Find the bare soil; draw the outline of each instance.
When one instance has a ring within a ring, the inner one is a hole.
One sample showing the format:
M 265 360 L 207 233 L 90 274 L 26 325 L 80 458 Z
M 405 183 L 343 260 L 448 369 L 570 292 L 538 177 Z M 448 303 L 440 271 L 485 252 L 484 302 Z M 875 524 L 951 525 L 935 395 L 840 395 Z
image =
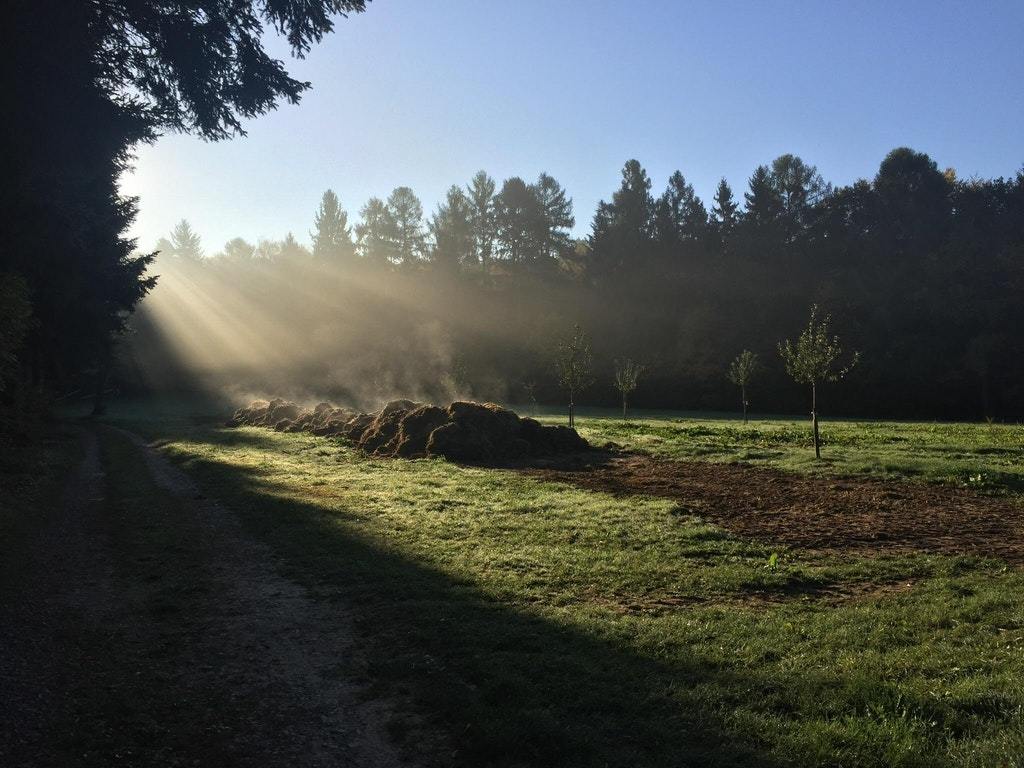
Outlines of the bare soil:
M 905 482 L 896 483 L 860 478 L 820 478 L 737 464 L 672 461 L 639 454 L 595 452 L 522 470 L 534 476 L 619 495 L 647 495 L 677 500 L 680 512 L 693 514 L 741 536 L 811 550 L 835 552 L 846 551 L 872 555 L 911 552 L 928 552 L 999 557 L 1017 565 L 1024 564 L 1024 507 L 1017 500 L 985 496 L 952 487 Z

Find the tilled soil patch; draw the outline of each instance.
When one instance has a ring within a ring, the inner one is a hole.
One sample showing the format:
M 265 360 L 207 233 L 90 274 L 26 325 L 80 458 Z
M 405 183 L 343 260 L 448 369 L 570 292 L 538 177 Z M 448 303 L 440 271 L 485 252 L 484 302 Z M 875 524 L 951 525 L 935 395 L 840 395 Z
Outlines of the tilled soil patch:
M 948 486 L 885 482 L 861 478 L 825 478 L 800 475 L 746 465 L 671 461 L 641 454 L 594 453 L 544 467 L 523 470 L 532 476 L 621 495 L 649 495 L 677 500 L 683 510 L 741 536 L 819 551 L 854 551 L 864 554 L 889 554 L 914 551 L 999 557 L 1017 565 L 1024 564 L 1024 506 L 1012 500 L 984 496 Z

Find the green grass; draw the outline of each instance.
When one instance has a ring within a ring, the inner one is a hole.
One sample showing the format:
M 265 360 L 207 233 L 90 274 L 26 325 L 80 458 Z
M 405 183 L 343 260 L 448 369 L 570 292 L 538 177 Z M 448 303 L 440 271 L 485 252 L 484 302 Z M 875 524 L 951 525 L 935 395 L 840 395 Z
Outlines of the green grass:
M 817 555 L 739 539 L 678 510 L 667 500 L 642 497 L 619 498 L 497 470 L 463 467 L 439 461 L 376 460 L 361 456 L 339 441 L 298 434 L 141 420 L 138 410 L 121 422 L 156 440 L 212 494 L 236 509 L 250 531 L 276 549 L 282 570 L 324 597 L 352 605 L 377 692 L 405 701 L 448 737 L 459 761 L 469 765 L 840 765 L 853 766 L 1024 765 L 1024 573 L 999 561 L 923 554 L 873 558 Z M 670 456 L 732 460 L 744 452 L 774 451 L 773 457 L 745 459 L 805 470 L 798 425 L 662 421 L 626 427 L 613 421 L 586 419 L 584 433 Z M 930 468 L 914 474 L 908 457 L 886 474 L 942 480 L 960 434 L 963 465 L 994 473 L 1001 455 L 983 452 L 987 427 L 849 424 L 828 426 L 829 453 L 847 452 L 838 471 L 870 471 L 870 456 L 900 455 L 894 436 Z M 416 746 L 421 732 L 416 720 L 397 719 L 395 730 Z M 1012 430 L 997 428 L 1000 446 L 1019 452 Z
M 967 487 L 986 492 L 1024 492 L 1024 427 L 1017 425 L 946 423 L 824 421 L 821 426 L 823 461 L 815 461 L 809 421 L 777 419 L 751 421 L 747 426 L 736 420 L 684 417 L 623 419 L 605 415 L 579 418 L 579 432 L 596 445 L 613 442 L 627 448 L 674 459 L 737 462 L 770 466 L 797 472 L 821 474 L 869 475 L 886 479 L 913 479 Z M 558 416 L 543 416 L 543 422 L 559 422 Z

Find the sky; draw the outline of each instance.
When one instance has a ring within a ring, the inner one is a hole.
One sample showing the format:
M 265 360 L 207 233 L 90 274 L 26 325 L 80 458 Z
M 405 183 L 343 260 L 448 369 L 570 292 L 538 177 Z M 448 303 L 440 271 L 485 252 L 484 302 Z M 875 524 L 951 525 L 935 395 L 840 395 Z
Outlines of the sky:
M 369 196 L 386 197 L 395 186 L 411 186 L 430 214 L 451 184 L 464 184 L 481 168 L 500 181 L 515 174 L 531 181 L 544 170 L 560 181 L 574 200 L 578 235 L 586 235 L 596 204 L 617 189 L 623 162 L 635 157 L 647 168 L 657 195 L 674 169 L 680 170 L 708 205 L 720 178 L 727 178 L 739 198 L 754 167 L 787 152 L 799 155 L 836 185 L 872 177 L 885 154 L 896 146 L 911 146 L 965 177 L 1011 176 L 1024 166 L 1024 2 L 837 2 L 703 2 L 624 0 L 373 0 L 365 13 L 339 20 L 334 32 L 303 60 L 291 60 L 286 46 L 274 38 L 267 45 L 298 78 L 313 82 L 298 106 L 287 105 L 246 124 L 248 136 L 215 143 L 172 133 L 138 151 L 134 170 L 122 178 L 122 192 L 139 196 L 139 215 L 132 233 L 141 249 L 149 249 L 182 218 L 188 219 L 211 254 L 233 237 L 282 239 L 289 231 L 305 243 L 323 190 L 334 189 L 353 220 Z

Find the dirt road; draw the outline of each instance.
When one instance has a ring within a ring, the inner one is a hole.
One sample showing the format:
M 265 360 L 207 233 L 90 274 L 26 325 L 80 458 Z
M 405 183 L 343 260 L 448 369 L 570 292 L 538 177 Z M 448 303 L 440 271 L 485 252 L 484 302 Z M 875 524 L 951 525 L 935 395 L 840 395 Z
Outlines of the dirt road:
M 40 520 L 18 553 L 19 568 L 0 583 L 0 766 L 393 766 L 402 764 L 386 733 L 387 709 L 364 696 L 356 680 L 358 660 L 345 607 L 320 601 L 278 573 L 270 551 L 244 534 L 231 512 L 213 500 L 201 497 L 191 480 L 131 435 L 103 427 L 81 429 L 85 458 L 68 481 L 61 503 Z

